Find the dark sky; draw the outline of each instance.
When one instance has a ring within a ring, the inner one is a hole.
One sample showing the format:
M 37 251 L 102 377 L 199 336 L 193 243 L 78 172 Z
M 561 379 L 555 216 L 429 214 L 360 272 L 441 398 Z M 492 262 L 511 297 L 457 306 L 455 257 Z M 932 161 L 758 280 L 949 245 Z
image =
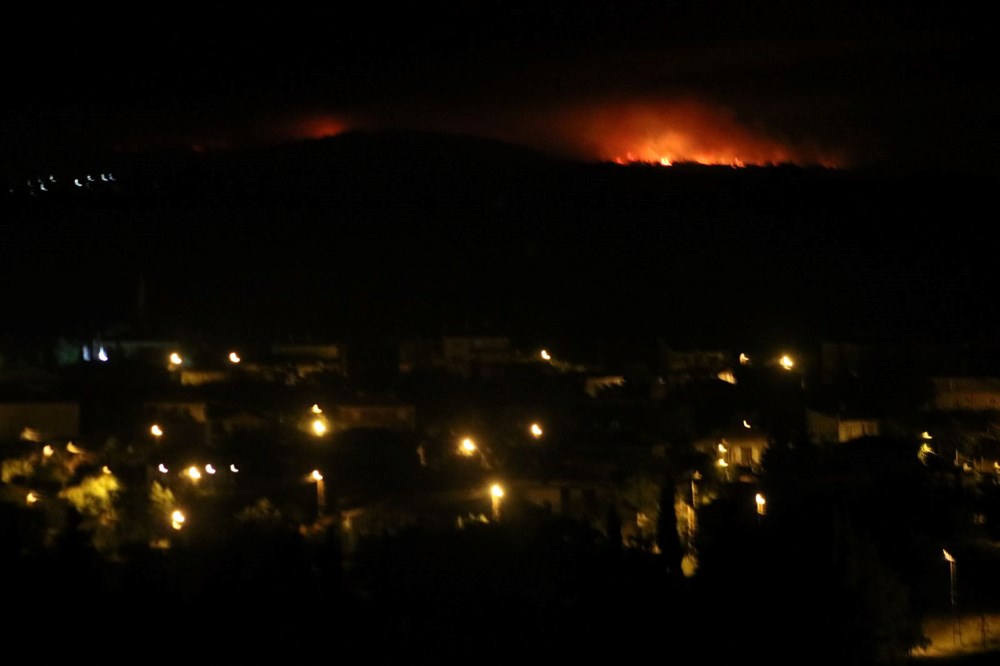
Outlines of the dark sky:
M 618 158 L 766 162 L 785 161 L 849 165 L 993 169 L 999 107 L 988 19 L 960 3 L 779 0 L 762 4 L 743 0 L 486 2 L 468 0 L 431 3 L 371 2 L 318 6 L 284 2 L 232 10 L 143 5 L 124 10 L 94 4 L 24 6 L 8 24 L 2 47 L 7 91 L 1 139 L 8 165 L 93 148 L 144 148 L 155 145 L 228 145 L 314 133 L 316 127 L 408 127 L 488 135 L 592 159 Z

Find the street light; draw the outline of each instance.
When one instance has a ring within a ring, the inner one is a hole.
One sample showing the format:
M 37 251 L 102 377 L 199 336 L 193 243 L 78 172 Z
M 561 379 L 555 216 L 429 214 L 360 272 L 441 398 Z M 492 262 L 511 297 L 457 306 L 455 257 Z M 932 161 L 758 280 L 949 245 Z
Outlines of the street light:
M 953 644 L 957 637 L 958 641 L 961 642 L 961 628 L 957 616 L 957 563 L 955 557 L 945 549 L 942 549 L 944 559 L 949 563 L 950 583 L 950 602 L 953 619 Z
M 229 352 L 228 358 L 229 362 L 233 364 L 238 364 L 241 362 L 241 358 L 236 351 Z
M 171 515 L 171 524 L 174 530 L 180 530 L 185 522 L 186 521 L 186 517 L 182 511 L 178 510 L 174 510 Z
M 532 423 L 529 429 L 532 436 L 537 439 L 543 435 L 543 430 L 538 423 Z
M 463 456 L 470 457 L 476 453 L 478 447 L 472 439 L 468 437 L 462 439 L 459 447 L 459 451 Z
M 795 363 L 794 361 L 789 355 L 785 354 L 779 359 L 779 363 L 783 369 L 791 371 L 790 370 L 794 367 Z
M 150 433 L 158 439 L 163 436 L 164 432 L 161 427 L 157 424 L 153 424 L 150 428 Z
M 325 435 L 328 429 L 326 422 L 321 418 L 315 418 L 311 424 L 311 428 L 314 434 L 318 437 Z
M 545 361 L 549 361 L 551 360 L 551 356 L 549 352 L 545 349 L 540 350 L 540 358 Z
M 183 359 L 179 353 L 175 351 L 170 354 L 168 358 L 171 368 L 175 368 L 183 364 Z
M 761 516 L 766 515 L 766 499 L 761 493 L 757 493 L 755 497 L 755 501 L 758 515 Z
M 326 504 L 325 481 L 323 476 L 318 469 L 314 469 L 310 475 L 311 480 L 316 483 L 317 493 L 317 499 L 318 515 L 322 517 L 326 512 Z
M 503 488 L 499 483 L 494 483 L 490 488 L 490 492 L 492 503 L 492 513 L 494 521 L 499 522 L 501 514 L 501 501 L 505 493 Z

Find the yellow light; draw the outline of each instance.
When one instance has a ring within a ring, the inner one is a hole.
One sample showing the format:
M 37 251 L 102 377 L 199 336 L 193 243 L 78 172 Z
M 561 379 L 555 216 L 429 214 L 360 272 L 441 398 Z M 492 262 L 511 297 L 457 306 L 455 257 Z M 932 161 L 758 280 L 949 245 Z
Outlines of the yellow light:
M 786 370 L 791 370 L 795 364 L 792 358 L 786 354 L 782 356 L 779 360 L 779 365 Z
M 66 444 L 66 450 L 71 453 L 75 454 L 79 454 L 83 452 L 80 448 L 74 445 L 72 441 Z
M 186 521 L 186 517 L 182 511 L 178 510 L 174 510 L 171 515 L 171 522 L 173 529 L 180 530 L 185 522 Z
M 231 464 L 229 468 L 232 473 L 237 473 L 240 471 L 239 470 L 235 464 Z
M 728 383 L 736 386 L 737 382 L 736 378 L 732 370 L 723 370 L 717 373 L 716 377 L 720 380 L 724 382 Z
M 229 361 L 234 364 L 238 364 L 241 362 L 241 358 L 237 352 L 234 351 L 229 353 L 228 358 Z
M 739 356 L 739 363 L 742 365 L 748 365 L 750 362 L 750 358 L 745 353 L 741 353 Z
M 921 438 L 925 440 L 932 440 L 933 438 L 928 431 L 923 431 L 921 434 Z
M 545 349 L 540 350 L 540 356 L 542 360 L 548 361 L 551 360 L 551 356 L 549 352 Z
M 955 558 L 946 550 L 942 548 L 943 555 L 945 560 L 952 563 L 956 562 Z
M 41 441 L 41 434 L 36 430 L 29 427 L 25 427 L 20 434 L 20 438 L 26 441 L 39 442 Z
M 751 428 L 751 424 L 746 420 L 744 419 L 742 422 L 744 428 L 749 429 Z
M 26 502 L 30 505 L 38 502 L 41 498 L 34 492 L 32 491 L 27 493 L 26 498 Z
M 543 434 L 543 430 L 538 423 L 532 423 L 530 427 L 530 431 L 533 437 L 540 438 Z
M 313 433 L 317 436 L 321 436 L 326 433 L 328 428 L 325 422 L 322 419 L 318 418 L 312 421 L 311 426 Z
M 462 455 L 469 456 L 473 455 L 476 451 L 477 447 L 474 441 L 470 438 L 466 437 L 461 441 L 459 450 Z
M 726 453 L 727 449 L 724 444 L 720 442 L 717 447 L 719 452 L 722 453 Z
M 728 467 L 728 464 L 723 458 L 719 458 L 717 462 L 717 466 L 724 468 Z
M 161 437 L 164 433 L 161 427 L 157 424 L 153 424 L 150 428 L 150 433 L 155 437 Z
M 318 415 L 323 413 L 323 411 L 318 404 L 313 404 L 311 408 L 311 412 Z
M 317 481 L 321 481 L 325 478 L 323 476 L 318 469 L 316 469 L 312 471 L 311 475 L 310 475 L 313 480 Z
M 921 444 L 920 451 L 923 454 L 932 454 L 933 452 L 932 448 L 925 442 Z
M 165 474 L 169 471 L 167 467 L 162 463 L 161 462 L 158 466 L 158 471 Z
M 766 511 L 766 500 L 761 493 L 756 493 L 755 500 L 757 508 L 757 514 L 764 515 Z
M 504 490 L 500 484 L 494 483 L 490 488 L 490 493 L 492 497 L 498 499 L 504 497 Z
M 174 366 L 178 366 L 182 364 L 183 360 L 181 356 L 178 352 L 172 352 L 169 356 L 169 361 L 170 365 Z
M 109 475 L 112 473 L 110 469 L 107 465 L 103 465 L 105 466 L 102 466 L 102 473 Z
M 185 474 L 194 481 L 198 481 L 203 477 L 200 471 L 197 466 L 192 465 L 185 470 Z
M 43 455 L 46 457 L 51 457 L 54 453 L 54 448 L 50 445 L 46 444 L 43 448 Z
M 212 464 L 206 464 L 205 466 L 205 470 L 207 474 L 214 475 L 216 472 L 216 470 Z

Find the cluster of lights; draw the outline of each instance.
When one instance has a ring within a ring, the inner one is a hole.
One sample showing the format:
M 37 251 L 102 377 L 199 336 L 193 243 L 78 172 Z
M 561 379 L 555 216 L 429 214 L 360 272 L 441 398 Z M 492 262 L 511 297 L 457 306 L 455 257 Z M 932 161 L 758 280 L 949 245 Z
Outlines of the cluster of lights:
M 190 465 L 180 473 L 197 483 L 203 477 L 202 468 L 205 474 L 211 475 L 215 475 L 218 470 L 213 464 L 209 463 L 200 468 L 196 465 Z M 160 473 L 165 474 L 169 474 L 169 469 L 164 463 L 160 463 L 157 468 Z M 232 473 L 239 473 L 239 468 L 234 463 L 229 465 L 229 471 Z
M 477 452 L 478 448 L 474 440 L 467 436 L 466 438 L 462 439 L 459 446 L 459 451 L 462 456 L 470 457 Z

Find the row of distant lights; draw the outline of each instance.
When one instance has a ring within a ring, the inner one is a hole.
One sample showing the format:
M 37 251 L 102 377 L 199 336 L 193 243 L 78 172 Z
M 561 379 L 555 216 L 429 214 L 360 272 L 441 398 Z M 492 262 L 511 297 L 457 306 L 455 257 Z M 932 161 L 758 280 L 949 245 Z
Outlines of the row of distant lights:
M 191 465 L 180 472 L 195 482 L 200 481 L 203 477 L 201 469 L 196 465 Z M 215 475 L 218 470 L 210 463 L 203 465 L 204 472 L 209 475 Z M 160 463 L 157 468 L 160 473 L 165 474 L 169 474 L 169 469 L 164 463 Z M 230 464 L 229 469 L 230 473 L 240 473 L 238 467 L 234 464 Z
M 113 173 L 109 172 L 107 173 L 101 173 L 96 177 L 90 174 L 80 178 L 74 178 L 72 182 L 77 187 L 88 187 L 99 182 L 109 183 L 117 181 Z M 59 183 L 54 174 L 50 174 L 47 178 L 40 177 L 35 179 L 28 179 L 27 186 L 33 190 L 36 186 L 40 192 L 49 192 L 49 186 Z

